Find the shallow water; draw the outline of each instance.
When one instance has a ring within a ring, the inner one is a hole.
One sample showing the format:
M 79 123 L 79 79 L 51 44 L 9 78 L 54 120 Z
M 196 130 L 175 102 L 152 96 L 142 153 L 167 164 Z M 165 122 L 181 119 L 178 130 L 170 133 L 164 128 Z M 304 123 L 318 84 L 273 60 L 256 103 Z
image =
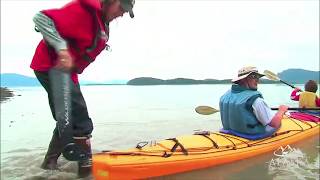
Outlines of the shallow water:
M 82 90 L 88 106 L 89 113 L 94 122 L 94 129 L 92 141 L 93 152 L 105 150 L 129 148 L 134 146 L 141 141 L 159 140 L 185 134 L 190 134 L 197 130 L 204 130 L 217 131 L 221 126 L 219 113 L 209 116 L 205 116 L 195 113 L 194 108 L 200 105 L 208 105 L 217 108 L 220 97 L 231 85 L 191 85 L 169 86 L 127 86 L 83 86 Z M 77 165 L 60 158 L 59 162 L 62 171 L 45 171 L 39 168 L 47 148 L 55 123 L 52 118 L 49 108 L 45 91 L 40 87 L 21 87 L 13 89 L 16 96 L 1 105 L 1 179 L 76 179 Z M 271 160 L 278 158 L 271 152 L 264 155 L 226 165 L 168 176 L 160 177 L 160 179 L 288 179 L 293 172 L 284 172 L 283 167 L 270 169 L 269 164 Z M 318 176 L 311 179 L 317 179 L 319 175 L 319 153 L 319 139 L 318 137 L 290 146 L 301 151 L 309 161 L 302 161 L 308 165 L 293 169 L 299 179 L 309 179 L 314 173 Z M 270 106 L 276 107 L 280 104 L 285 104 L 296 108 L 297 103 L 290 100 L 289 96 L 292 89 L 288 86 L 278 85 L 260 85 L 259 89 Z M 313 165 L 318 167 L 318 171 L 309 169 Z

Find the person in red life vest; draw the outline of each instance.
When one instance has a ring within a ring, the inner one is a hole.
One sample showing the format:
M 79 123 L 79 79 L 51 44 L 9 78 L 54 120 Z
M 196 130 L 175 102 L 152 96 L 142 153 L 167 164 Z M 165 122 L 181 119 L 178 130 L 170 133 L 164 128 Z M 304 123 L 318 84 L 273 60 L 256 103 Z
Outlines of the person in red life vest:
M 298 89 L 298 87 L 293 90 L 291 94 L 291 100 L 298 101 L 299 101 L 299 107 L 302 108 L 311 108 L 320 107 L 320 100 L 316 93 L 318 88 L 318 87 L 317 83 L 313 80 L 309 80 L 309 81 L 305 83 L 304 87 L 305 91 L 303 93 L 299 87 Z M 298 93 L 299 92 L 301 93 Z
M 36 49 L 30 66 L 34 71 L 37 78 L 48 94 L 49 103 L 52 114 L 57 123 L 45 157 L 41 167 L 44 169 L 58 169 L 57 160 L 62 153 L 67 160 L 78 161 L 79 166 L 78 177 L 85 177 L 90 175 L 92 167 L 91 161 L 92 157 L 91 151 L 90 140 L 91 134 L 93 130 L 93 124 L 91 118 L 89 117 L 86 104 L 81 92 L 78 80 L 78 74 L 82 73 L 86 67 L 92 63 L 101 52 L 108 47 L 106 44 L 109 38 L 109 22 L 128 13 L 132 19 L 134 16 L 133 12 L 134 0 L 73 0 L 60 8 L 43 10 L 34 16 L 35 30 L 41 33 L 43 37 Z

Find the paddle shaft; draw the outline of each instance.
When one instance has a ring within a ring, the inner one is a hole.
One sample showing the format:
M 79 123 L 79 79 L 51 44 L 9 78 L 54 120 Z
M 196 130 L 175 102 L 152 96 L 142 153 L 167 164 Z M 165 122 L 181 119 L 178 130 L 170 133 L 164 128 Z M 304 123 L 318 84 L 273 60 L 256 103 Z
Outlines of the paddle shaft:
M 290 107 L 289 106 L 288 110 L 315 110 L 320 111 L 320 108 L 302 108 L 296 107 L 298 108 Z M 271 110 L 279 110 L 279 108 L 271 108 Z
M 280 79 L 280 83 L 281 82 L 295 89 L 296 87 Z

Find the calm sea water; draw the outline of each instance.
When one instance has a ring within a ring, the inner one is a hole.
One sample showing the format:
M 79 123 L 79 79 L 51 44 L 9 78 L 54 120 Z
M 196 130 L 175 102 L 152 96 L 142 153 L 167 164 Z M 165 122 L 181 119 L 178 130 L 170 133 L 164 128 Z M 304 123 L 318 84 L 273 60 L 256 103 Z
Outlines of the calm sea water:
M 207 105 L 217 108 L 220 97 L 231 85 L 187 85 L 165 86 L 124 86 L 81 86 L 88 106 L 89 113 L 94 122 L 94 129 L 92 141 L 93 152 L 97 152 L 103 150 L 122 149 L 134 147 L 138 142 L 143 141 L 159 140 L 185 134 L 191 134 L 195 131 L 200 130 L 218 131 L 221 127 L 219 113 L 207 116 L 197 114 L 193 109 L 200 105 Z M 46 94 L 42 87 L 21 87 L 13 88 L 15 96 L 8 101 L 1 103 L 1 179 L 76 179 L 76 164 L 67 161 L 62 158 L 59 159 L 62 171 L 45 171 L 39 168 L 47 148 L 55 123 L 50 112 Z M 230 164 L 202 170 L 162 177 L 157 179 L 296 179 L 319 179 L 319 137 L 315 137 L 291 146 L 301 154 L 291 159 L 284 171 L 282 167 L 270 167 L 270 162 L 278 158 L 271 152 L 264 155 Z M 259 88 L 270 107 L 276 107 L 280 104 L 285 104 L 291 107 L 296 107 L 297 103 L 290 100 L 291 87 L 283 85 L 268 85 L 262 84 Z M 301 164 L 306 164 L 306 167 L 298 166 L 290 167 L 297 162 Z

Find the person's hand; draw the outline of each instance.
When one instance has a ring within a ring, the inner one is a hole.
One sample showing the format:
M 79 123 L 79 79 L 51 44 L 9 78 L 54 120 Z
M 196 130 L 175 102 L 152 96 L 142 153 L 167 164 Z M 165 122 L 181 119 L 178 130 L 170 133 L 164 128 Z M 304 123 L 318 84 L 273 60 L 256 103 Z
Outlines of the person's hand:
M 58 53 L 57 63 L 56 64 L 55 68 L 65 71 L 71 71 L 71 68 L 72 70 L 74 63 L 73 65 L 73 60 L 68 50 L 60 50 Z
M 277 111 L 286 112 L 288 110 L 288 106 L 284 105 L 280 105 L 279 108 L 279 110 Z
M 298 92 L 302 90 L 298 87 L 296 87 L 295 90 L 296 91 Z

